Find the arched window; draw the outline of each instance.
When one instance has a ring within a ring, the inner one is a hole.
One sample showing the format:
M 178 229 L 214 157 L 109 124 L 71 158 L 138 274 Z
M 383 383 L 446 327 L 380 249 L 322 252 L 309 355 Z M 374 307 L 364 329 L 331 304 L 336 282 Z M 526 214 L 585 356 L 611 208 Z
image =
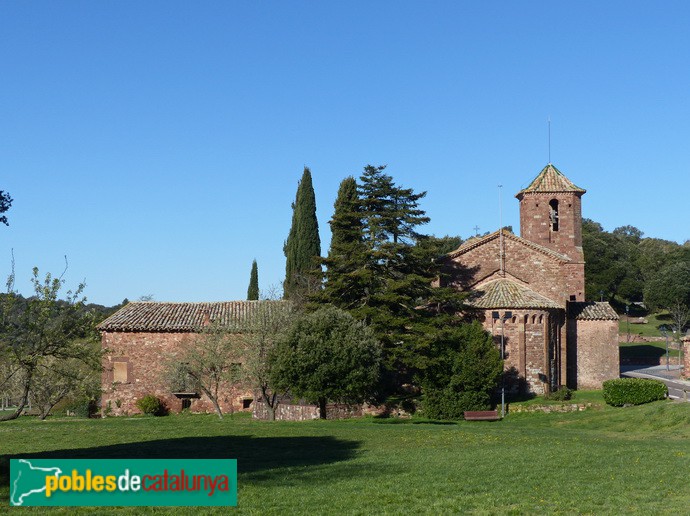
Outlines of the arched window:
M 532 315 L 532 324 L 535 324 L 536 322 L 536 315 Z
M 543 322 L 543 315 L 540 315 L 539 318 L 539 324 L 542 324 Z
M 559 205 L 558 200 L 554 199 L 549 202 L 550 210 L 550 219 L 551 227 L 552 231 L 559 231 Z

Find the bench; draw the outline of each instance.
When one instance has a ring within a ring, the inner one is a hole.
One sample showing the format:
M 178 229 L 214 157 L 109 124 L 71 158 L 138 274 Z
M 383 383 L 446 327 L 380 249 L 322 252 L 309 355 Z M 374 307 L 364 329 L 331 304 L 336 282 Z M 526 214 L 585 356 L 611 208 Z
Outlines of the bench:
M 464 411 L 464 419 L 467 421 L 493 421 L 500 420 L 501 418 L 498 413 L 495 409 L 494 411 Z

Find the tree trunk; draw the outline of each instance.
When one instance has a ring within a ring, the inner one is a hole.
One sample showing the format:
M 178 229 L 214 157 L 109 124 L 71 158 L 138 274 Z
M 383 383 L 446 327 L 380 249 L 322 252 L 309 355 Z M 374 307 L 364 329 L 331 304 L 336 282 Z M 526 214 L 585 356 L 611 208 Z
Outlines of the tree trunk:
M 0 422 L 5 421 L 17 419 L 23 411 L 28 401 L 31 382 L 33 372 L 29 371 L 26 378 L 24 382 L 24 390 L 19 407 L 17 409 L 14 413 L 6 416 L 0 417 Z
M 267 409 L 269 421 L 275 421 L 276 401 L 277 395 L 274 393 L 270 396 L 267 395 L 266 389 L 262 386 L 262 396 Z
M 326 414 L 326 398 L 321 397 L 323 398 L 319 398 L 318 402 L 319 406 L 319 415 L 320 419 L 327 419 Z
M 223 419 L 223 416 L 222 411 L 218 402 L 217 397 L 213 395 L 209 389 L 200 384 L 201 385 L 199 385 L 201 389 L 213 403 L 214 407 L 219 418 L 219 419 Z

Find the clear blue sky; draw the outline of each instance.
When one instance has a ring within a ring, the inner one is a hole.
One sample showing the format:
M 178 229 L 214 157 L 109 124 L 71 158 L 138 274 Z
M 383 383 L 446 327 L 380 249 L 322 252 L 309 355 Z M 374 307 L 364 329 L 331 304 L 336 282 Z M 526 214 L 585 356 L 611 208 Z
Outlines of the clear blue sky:
M 312 168 L 324 254 L 331 238 L 328 223 L 339 182 L 368 164 L 384 164 L 400 185 L 429 193 L 422 206 L 431 218 L 428 233 L 468 236 L 498 228 L 498 183 L 503 185 L 504 223 L 519 228 L 518 204 L 513 195 L 526 186 L 548 161 L 547 117 L 552 119 L 551 161 L 586 193 L 582 212 L 609 230 L 630 223 L 647 235 L 682 242 L 690 238 L 688 192 L 690 181 L 690 6 L 689 2 L 304 2 L 138 2 L 0 2 L 0 188 L 15 197 L 8 228 L 0 227 L 0 275 L 10 272 L 10 250 L 14 248 L 18 290 L 29 295 L 32 266 L 59 274 L 68 255 L 67 287 L 86 279 L 89 300 L 107 305 L 149 294 L 164 302 L 245 299 L 252 258 L 258 260 L 261 289 L 282 282 L 284 271 L 283 243 L 290 227 L 291 205 L 304 164 Z

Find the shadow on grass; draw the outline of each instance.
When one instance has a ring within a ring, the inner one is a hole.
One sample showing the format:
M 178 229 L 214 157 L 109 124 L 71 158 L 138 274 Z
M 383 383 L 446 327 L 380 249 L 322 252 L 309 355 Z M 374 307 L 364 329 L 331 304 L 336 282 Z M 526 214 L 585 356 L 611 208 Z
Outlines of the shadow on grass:
M 0 458 L 0 487 L 9 487 L 9 460 L 23 458 L 46 459 L 166 459 L 221 459 L 225 458 L 238 460 L 238 474 L 260 481 L 270 481 L 287 477 L 284 469 L 324 466 L 353 459 L 361 443 L 357 441 L 342 440 L 327 436 L 303 437 L 275 437 L 257 438 L 249 436 L 218 436 L 216 437 L 188 437 L 128 443 L 86 448 L 64 449 L 59 450 L 11 455 L 5 455 Z M 343 476 L 348 475 L 347 468 L 341 472 Z

